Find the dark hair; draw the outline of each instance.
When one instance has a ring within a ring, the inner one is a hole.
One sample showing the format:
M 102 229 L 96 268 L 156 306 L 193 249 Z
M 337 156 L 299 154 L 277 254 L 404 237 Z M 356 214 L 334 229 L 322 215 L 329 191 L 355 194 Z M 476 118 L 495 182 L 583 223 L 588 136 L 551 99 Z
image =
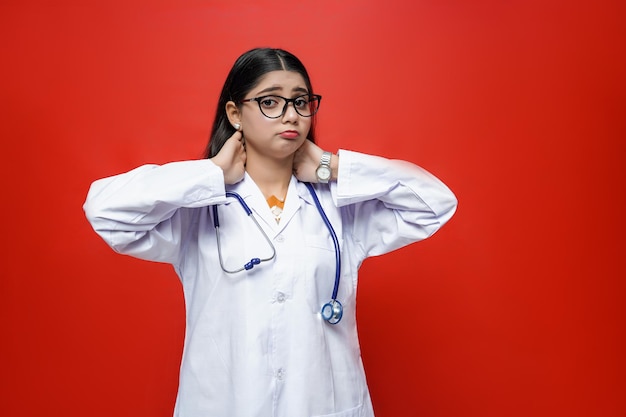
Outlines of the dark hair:
M 291 53 L 281 49 L 265 48 L 256 48 L 245 53 L 237 59 L 227 77 L 221 92 L 217 106 L 216 114 L 208 143 L 204 153 L 204 158 L 211 158 L 217 154 L 224 144 L 236 131 L 227 118 L 225 108 L 228 101 L 233 101 L 238 106 L 245 97 L 259 82 L 261 77 L 269 72 L 279 70 L 293 71 L 302 75 L 309 93 L 313 94 L 311 82 L 307 72 L 301 61 Z M 314 133 L 315 117 L 314 115 L 307 139 L 314 141 Z

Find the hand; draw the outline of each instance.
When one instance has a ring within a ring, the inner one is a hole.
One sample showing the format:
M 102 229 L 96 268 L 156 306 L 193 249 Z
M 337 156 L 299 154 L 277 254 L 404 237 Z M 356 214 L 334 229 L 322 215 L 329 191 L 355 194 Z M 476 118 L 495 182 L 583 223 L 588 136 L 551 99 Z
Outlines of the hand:
M 242 132 L 236 131 L 224 144 L 218 153 L 211 160 L 223 170 L 224 180 L 225 184 L 234 184 L 240 181 L 244 178 L 246 158 L 246 154 L 243 139 Z
M 319 147 L 309 140 L 305 140 L 298 150 L 294 153 L 293 168 L 294 175 L 301 181 L 314 183 L 318 182 L 316 174 L 316 170 L 319 165 L 323 150 Z

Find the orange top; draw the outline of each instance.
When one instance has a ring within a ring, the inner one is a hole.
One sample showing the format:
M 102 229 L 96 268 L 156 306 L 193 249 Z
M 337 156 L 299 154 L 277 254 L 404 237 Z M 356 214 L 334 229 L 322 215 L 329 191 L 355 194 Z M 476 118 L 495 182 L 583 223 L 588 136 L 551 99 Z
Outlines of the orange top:
M 270 207 L 271 212 L 274 214 L 276 222 L 279 223 L 280 219 L 280 214 L 281 216 L 284 206 L 284 200 L 279 199 L 273 195 L 267 199 L 267 202 Z

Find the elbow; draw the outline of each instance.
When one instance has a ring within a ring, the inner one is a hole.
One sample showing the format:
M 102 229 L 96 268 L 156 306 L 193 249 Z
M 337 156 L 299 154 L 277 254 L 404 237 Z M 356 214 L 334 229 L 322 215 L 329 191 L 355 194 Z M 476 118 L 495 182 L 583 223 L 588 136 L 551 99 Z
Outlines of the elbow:
M 101 208 L 96 204 L 94 204 L 94 201 L 88 198 L 85 202 L 83 206 L 83 210 L 86 218 L 94 230 L 99 234 L 103 230 L 103 226 L 102 221 L 104 217 Z
M 446 214 L 448 219 L 452 217 L 455 213 L 457 209 L 458 205 L 458 200 L 455 195 L 451 192 L 450 191 L 446 204 Z
M 440 204 L 438 218 L 439 222 L 442 226 L 450 220 L 456 212 L 458 205 L 458 200 L 454 194 L 448 190 L 448 193 L 440 200 Z
M 98 217 L 97 212 L 97 211 L 93 205 L 88 199 L 84 204 L 83 206 L 83 210 L 86 218 L 89 223 L 93 226 L 94 223 Z
M 85 201 L 82 208 L 86 217 L 88 221 L 93 227 L 100 215 L 99 216 L 101 209 L 98 203 L 98 193 L 95 186 L 98 182 L 97 180 L 96 182 L 92 184 L 88 191 Z
M 116 223 L 111 218 L 110 213 L 105 205 L 98 204 L 98 200 L 88 196 L 83 206 L 84 213 L 87 220 L 96 234 L 100 236 L 108 245 L 112 247 L 114 246 L 111 241 L 111 231 L 116 228 Z

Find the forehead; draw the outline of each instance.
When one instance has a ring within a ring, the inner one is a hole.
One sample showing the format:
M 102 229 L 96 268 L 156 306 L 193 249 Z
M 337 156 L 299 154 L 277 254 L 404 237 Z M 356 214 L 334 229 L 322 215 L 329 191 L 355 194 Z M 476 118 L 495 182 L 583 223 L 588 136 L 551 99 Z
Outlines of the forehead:
M 279 70 L 277 71 L 272 71 L 265 74 L 260 78 L 258 83 L 254 90 L 258 92 L 269 89 L 276 91 L 288 92 L 291 91 L 307 91 L 305 80 L 300 73 L 293 71 Z

